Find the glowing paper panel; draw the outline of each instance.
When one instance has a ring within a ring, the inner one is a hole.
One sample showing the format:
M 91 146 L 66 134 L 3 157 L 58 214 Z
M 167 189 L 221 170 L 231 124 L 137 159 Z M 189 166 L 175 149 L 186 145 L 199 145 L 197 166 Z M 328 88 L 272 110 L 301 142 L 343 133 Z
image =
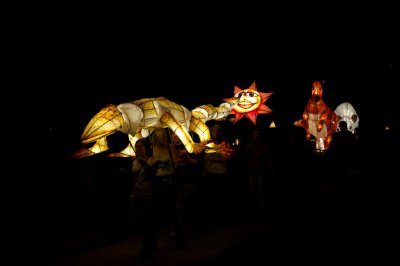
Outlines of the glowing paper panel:
M 323 97 L 323 90 L 322 83 L 318 81 L 314 81 L 312 85 L 311 96 L 307 103 L 303 113 L 303 118 L 299 120 L 294 123 L 295 125 L 305 127 L 307 134 L 307 139 L 310 139 L 311 135 L 315 136 L 316 150 L 322 151 L 328 149 L 330 143 L 332 139 L 332 134 L 336 131 L 338 120 L 336 113 L 324 102 Z
M 359 117 L 356 111 L 352 105 L 348 102 L 344 102 L 337 106 L 335 110 L 336 115 L 337 113 L 338 118 L 338 122 L 342 121 L 343 120 L 347 123 L 348 129 L 349 130 L 354 134 L 354 130 L 359 127 Z
M 117 105 L 109 105 L 100 110 L 89 122 L 84 131 L 81 137 L 82 144 L 96 143 L 90 148 L 83 148 L 73 154 L 72 158 L 76 159 L 85 157 L 109 150 L 106 137 L 118 131 L 129 135 L 129 143 L 127 147 L 119 153 L 115 153 L 109 156 L 116 157 L 121 157 L 134 156 L 135 153 L 133 148 L 137 140 L 148 136 L 155 128 L 159 127 L 168 128 L 179 137 L 186 149 L 190 153 L 198 153 L 204 150 L 207 144 L 211 148 L 213 148 L 209 130 L 206 122 L 213 119 L 217 120 L 226 118 L 230 113 L 229 107 L 224 103 L 217 107 L 210 105 L 203 105 L 196 108 L 192 111 L 183 106 L 173 102 L 163 97 L 147 98 Z M 191 137 L 189 130 L 199 135 L 200 143 L 195 143 Z
M 272 93 L 258 92 L 255 81 L 253 82 L 249 88 L 243 90 L 236 86 L 234 86 L 234 97 L 226 99 L 223 99 L 230 105 L 231 113 L 235 115 L 235 119 L 233 123 L 237 123 L 241 118 L 246 117 L 255 125 L 256 123 L 256 119 L 258 114 L 268 114 L 273 111 L 263 103 L 272 95 Z

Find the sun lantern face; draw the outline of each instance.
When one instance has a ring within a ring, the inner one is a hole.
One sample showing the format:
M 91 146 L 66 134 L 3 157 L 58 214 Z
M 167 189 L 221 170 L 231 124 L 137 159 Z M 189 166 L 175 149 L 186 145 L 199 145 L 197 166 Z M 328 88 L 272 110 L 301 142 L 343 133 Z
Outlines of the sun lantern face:
M 258 92 L 254 81 L 251 86 L 247 89 L 242 90 L 236 86 L 234 88 L 234 97 L 227 99 L 223 99 L 229 103 L 234 105 L 231 111 L 232 114 L 235 114 L 235 118 L 234 123 L 238 122 L 244 115 L 248 118 L 256 125 L 256 120 L 257 114 L 267 114 L 273 111 L 263 103 L 270 97 L 272 93 L 268 93 Z
M 238 99 L 238 103 L 237 104 L 234 108 L 237 112 L 242 113 L 250 112 L 255 110 L 258 109 L 261 103 L 261 98 L 260 94 L 256 91 L 252 89 L 246 89 L 244 90 L 239 91 L 241 92 L 236 93 L 234 97 Z

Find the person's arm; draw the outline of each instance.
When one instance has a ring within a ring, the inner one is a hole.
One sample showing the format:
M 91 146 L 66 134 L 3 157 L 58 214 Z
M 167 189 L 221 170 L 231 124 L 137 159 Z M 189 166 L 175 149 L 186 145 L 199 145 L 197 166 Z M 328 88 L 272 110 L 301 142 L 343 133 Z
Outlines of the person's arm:
M 197 159 L 193 158 L 186 150 L 182 150 L 178 151 L 178 159 L 174 163 L 178 165 L 181 164 L 189 166 L 193 166 L 194 167 L 198 165 L 198 163 Z

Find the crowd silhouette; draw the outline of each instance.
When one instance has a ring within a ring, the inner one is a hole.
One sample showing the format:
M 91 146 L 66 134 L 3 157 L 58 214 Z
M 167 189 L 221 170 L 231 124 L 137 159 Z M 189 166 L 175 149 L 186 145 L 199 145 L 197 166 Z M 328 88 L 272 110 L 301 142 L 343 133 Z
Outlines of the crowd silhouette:
M 387 153 L 395 139 L 384 132 L 382 138 L 357 130 L 355 135 L 346 129 L 345 123 L 339 123 L 340 130 L 334 134 L 327 153 L 316 152 L 313 140 L 307 140 L 304 128 L 294 126 L 270 128 L 263 123 L 256 126 L 245 121 L 235 124 L 225 121 L 209 123 L 212 138 L 217 147 L 213 152 L 206 150 L 200 154 L 189 154 L 169 129 L 157 128 L 146 138 L 137 142 L 135 146 L 136 156 L 133 161 L 128 158 L 108 158 L 104 154 L 74 162 L 75 169 L 85 181 L 85 194 L 90 194 L 93 199 L 83 202 L 94 208 L 87 225 L 94 235 L 108 230 L 107 240 L 137 235 L 142 247 L 139 256 L 146 260 L 156 257 L 159 230 L 167 228 L 170 232 L 168 237 L 176 248 L 185 250 L 185 238 L 248 218 L 272 224 L 281 229 L 285 228 L 292 233 L 301 225 L 316 237 L 316 231 L 331 228 L 328 238 L 336 239 L 353 229 L 360 235 L 361 230 L 371 225 L 377 219 L 369 217 L 369 213 L 379 212 L 375 205 L 383 201 L 388 205 L 379 211 L 382 221 L 388 217 L 384 212 L 391 204 L 387 197 L 375 199 L 384 194 L 384 187 L 375 183 L 381 167 L 385 175 L 392 175 L 393 160 Z M 359 222 L 367 217 L 371 219 L 358 227 Z M 368 194 L 372 189 L 377 195 L 372 199 Z M 98 223 L 98 229 L 90 227 L 94 220 Z M 85 225 L 80 224 L 72 228 L 80 228 L 84 231 Z M 375 162 L 367 167 L 363 162 Z

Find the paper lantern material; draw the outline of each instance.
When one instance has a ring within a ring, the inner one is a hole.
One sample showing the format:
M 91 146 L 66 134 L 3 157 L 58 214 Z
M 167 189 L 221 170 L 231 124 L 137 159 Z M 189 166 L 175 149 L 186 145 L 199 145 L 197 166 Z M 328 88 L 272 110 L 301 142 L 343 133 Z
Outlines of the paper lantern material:
M 235 115 L 234 124 L 244 117 L 247 117 L 255 126 L 258 113 L 259 114 L 268 114 L 273 111 L 263 103 L 272 95 L 272 93 L 258 92 L 255 81 L 253 82 L 249 88 L 243 90 L 236 86 L 234 86 L 234 97 L 226 99 L 223 99 L 230 105 L 231 113 Z
M 91 148 L 83 148 L 72 155 L 73 160 L 89 156 L 109 150 L 106 137 L 118 131 L 123 133 L 128 134 L 129 144 L 125 149 L 118 153 L 111 154 L 110 156 L 119 157 L 136 156 L 133 148 L 137 140 L 148 136 L 155 128 L 159 127 L 168 128 L 177 135 L 189 153 L 198 153 L 207 148 L 213 148 L 210 132 L 206 122 L 210 120 L 220 120 L 225 118 L 229 115 L 231 111 L 228 104 L 224 103 L 217 107 L 210 105 L 203 105 L 196 108 L 191 111 L 185 107 L 169 100 L 163 97 L 145 98 L 130 102 L 117 105 L 109 105 L 101 109 L 90 121 L 84 130 L 81 139 L 82 144 L 96 143 Z M 200 139 L 200 143 L 195 143 L 188 131 L 196 133 Z
M 336 113 L 324 102 L 323 97 L 323 90 L 322 83 L 318 81 L 313 81 L 311 95 L 307 103 L 303 113 L 303 118 L 299 120 L 294 123 L 295 125 L 305 127 L 307 134 L 307 139 L 310 139 L 311 135 L 315 137 L 315 149 L 321 151 L 327 150 L 332 139 L 332 134 L 336 131 L 338 120 Z
M 354 134 L 355 129 L 359 127 L 359 116 L 354 108 L 351 103 L 347 102 L 342 102 L 344 103 L 339 104 L 335 110 L 336 115 L 337 113 L 338 118 L 338 122 L 342 121 L 343 119 L 347 124 L 348 130 L 352 132 Z

